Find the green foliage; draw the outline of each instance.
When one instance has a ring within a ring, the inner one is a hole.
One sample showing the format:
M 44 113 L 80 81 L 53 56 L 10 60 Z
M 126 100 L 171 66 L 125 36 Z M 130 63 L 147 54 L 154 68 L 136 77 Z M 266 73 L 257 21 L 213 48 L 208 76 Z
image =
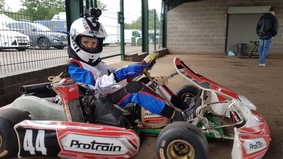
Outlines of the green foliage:
M 65 0 L 20 0 L 22 3 L 23 8 L 21 9 L 16 13 L 4 13 L 7 15 L 12 18 L 16 20 L 28 20 L 32 21 L 37 20 L 47 20 L 52 19 L 52 17 L 60 12 L 65 12 Z M 137 20 L 132 23 L 129 24 L 125 23 L 125 29 L 137 29 L 141 30 L 142 26 L 142 20 L 140 16 Z M 149 30 L 154 28 L 154 10 L 152 9 L 153 10 L 149 10 Z M 97 8 L 101 9 L 102 10 L 106 10 L 107 5 L 99 1 L 101 0 L 97 0 Z M 161 24 L 159 15 L 156 15 L 156 28 L 159 29 Z M 5 11 L 4 8 L 5 0 L 0 0 L 0 11 Z
M 104 4 L 98 0 L 97 1 L 97 8 L 101 9 L 102 11 L 106 11 L 106 9 L 107 5 L 105 4 Z
M 66 8 L 65 4 L 65 0 L 20 0 L 22 4 L 23 8 L 20 9 L 17 13 L 17 15 L 11 14 L 8 16 L 16 20 L 27 20 L 31 21 L 38 20 L 51 20 L 54 15 L 59 13 L 60 12 L 65 12 L 65 8 Z M 100 8 L 102 10 L 106 10 L 106 5 L 102 3 L 98 0 L 97 3 L 98 8 Z M 5 0 L 0 0 L 0 11 L 5 11 L 4 8 Z
M 27 19 L 32 21 L 37 20 L 47 20 L 52 18 L 53 16 L 54 15 L 59 13 L 60 12 L 65 12 L 65 0 L 21 0 L 21 1 L 23 5 L 25 7 L 18 12 L 24 15 L 27 15 Z
M 17 15 L 10 14 L 9 17 L 10 17 L 16 20 L 28 20 L 32 21 L 37 20 L 51 20 L 54 15 L 59 13 L 60 12 L 65 12 L 65 8 L 66 8 L 65 4 L 65 0 L 20 0 L 22 3 L 23 8 L 20 9 L 17 13 Z M 98 8 L 99 8 L 102 10 L 106 10 L 106 5 L 102 3 L 98 0 L 97 3 Z M 4 0 L 0 0 L 0 12 L 1 10 L 1 6 L 5 4 Z
M 4 7 L 5 3 L 5 0 L 0 0 L 0 12 L 1 12 L 5 11 Z
M 132 23 L 128 24 L 129 23 L 125 23 L 125 29 L 137 29 L 141 30 L 142 26 L 142 20 L 140 16 L 137 20 Z M 149 20 L 148 24 L 149 22 L 148 26 L 149 24 L 149 30 L 152 29 L 154 29 L 154 9 L 150 10 L 149 11 Z M 156 28 L 159 29 L 161 24 L 160 19 L 160 18 L 157 14 L 156 17 Z

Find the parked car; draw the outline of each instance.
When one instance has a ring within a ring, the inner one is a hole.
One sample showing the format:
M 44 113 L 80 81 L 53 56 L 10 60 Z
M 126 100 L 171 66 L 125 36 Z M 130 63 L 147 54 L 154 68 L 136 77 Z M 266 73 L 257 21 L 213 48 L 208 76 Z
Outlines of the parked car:
M 18 31 L 24 34 L 28 35 L 31 41 L 31 45 L 35 47 L 36 46 L 37 46 L 42 49 L 48 49 L 51 47 L 57 48 L 58 49 L 62 49 L 66 46 L 68 45 L 67 36 L 66 34 L 52 31 L 50 29 L 43 25 L 37 23 L 27 22 L 23 22 L 19 21 L 21 22 L 12 22 L 7 24 L 7 28 L 8 27 L 15 31 Z
M 63 33 L 68 34 L 67 29 L 66 20 L 37 20 L 35 21 L 34 22 L 34 23 L 38 23 L 43 25 L 47 27 L 51 30 L 56 32 L 60 32 Z
M 30 47 L 30 40 L 29 36 L 23 34 L 15 31 L 13 31 L 9 28 L 3 25 L 0 25 L 0 49 L 17 49 L 19 51 L 24 51 L 28 48 Z

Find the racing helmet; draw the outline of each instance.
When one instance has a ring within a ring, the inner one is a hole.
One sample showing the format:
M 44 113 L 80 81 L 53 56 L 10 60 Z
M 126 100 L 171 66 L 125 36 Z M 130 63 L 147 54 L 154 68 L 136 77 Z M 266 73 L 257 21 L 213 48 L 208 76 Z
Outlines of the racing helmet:
M 70 28 L 70 45 L 71 47 L 80 59 L 87 63 L 93 63 L 97 61 L 95 60 L 98 60 L 103 49 L 103 41 L 107 36 L 107 34 L 103 26 L 100 22 L 88 17 L 83 17 L 78 19 L 73 22 Z M 81 37 L 84 36 L 94 38 L 98 40 L 96 48 L 92 49 L 86 48 L 84 46 L 81 42 Z

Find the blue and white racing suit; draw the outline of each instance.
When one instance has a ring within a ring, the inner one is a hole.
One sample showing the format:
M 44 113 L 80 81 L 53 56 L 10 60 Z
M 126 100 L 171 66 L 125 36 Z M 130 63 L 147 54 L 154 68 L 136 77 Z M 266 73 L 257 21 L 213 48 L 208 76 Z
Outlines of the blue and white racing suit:
M 96 96 L 101 96 L 105 97 L 113 103 L 118 105 L 121 107 L 125 107 L 129 103 L 135 103 L 143 107 L 149 111 L 154 114 L 159 114 L 169 118 L 171 118 L 175 110 L 171 107 L 167 105 L 165 100 L 162 98 L 150 88 L 144 84 L 140 82 L 135 81 L 128 84 L 122 85 L 118 84 L 117 77 L 116 79 L 115 74 L 116 70 L 112 67 L 108 66 L 107 64 L 102 61 L 100 61 L 97 65 L 93 66 L 78 60 L 70 58 L 68 62 L 68 68 L 67 70 L 69 74 L 78 84 L 82 86 L 90 89 L 94 91 Z

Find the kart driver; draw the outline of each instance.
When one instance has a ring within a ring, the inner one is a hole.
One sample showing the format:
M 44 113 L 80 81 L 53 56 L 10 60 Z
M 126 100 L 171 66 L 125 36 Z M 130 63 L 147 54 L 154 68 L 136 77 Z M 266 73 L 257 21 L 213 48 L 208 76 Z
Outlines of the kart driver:
M 189 116 L 192 115 L 192 108 L 195 104 L 196 100 L 185 102 L 182 101 L 174 95 L 172 95 L 171 100 L 172 104 L 183 111 L 178 111 L 168 105 L 164 99 L 143 83 L 138 81 L 134 81 L 119 87 L 113 88 L 114 85 L 118 85 L 118 82 L 133 76 L 138 76 L 142 73 L 144 68 L 149 67 L 145 64 L 137 63 L 125 66 L 117 70 L 109 66 L 100 59 L 100 55 L 103 49 L 103 41 L 107 35 L 102 24 L 89 18 L 85 17 L 75 20 L 72 24 L 70 30 L 70 45 L 67 50 L 69 57 L 67 72 L 79 85 L 92 90 L 95 92 L 95 96 L 103 96 L 113 103 L 123 108 L 129 103 L 135 103 L 143 107 L 152 113 L 161 115 L 176 121 L 186 121 Z

